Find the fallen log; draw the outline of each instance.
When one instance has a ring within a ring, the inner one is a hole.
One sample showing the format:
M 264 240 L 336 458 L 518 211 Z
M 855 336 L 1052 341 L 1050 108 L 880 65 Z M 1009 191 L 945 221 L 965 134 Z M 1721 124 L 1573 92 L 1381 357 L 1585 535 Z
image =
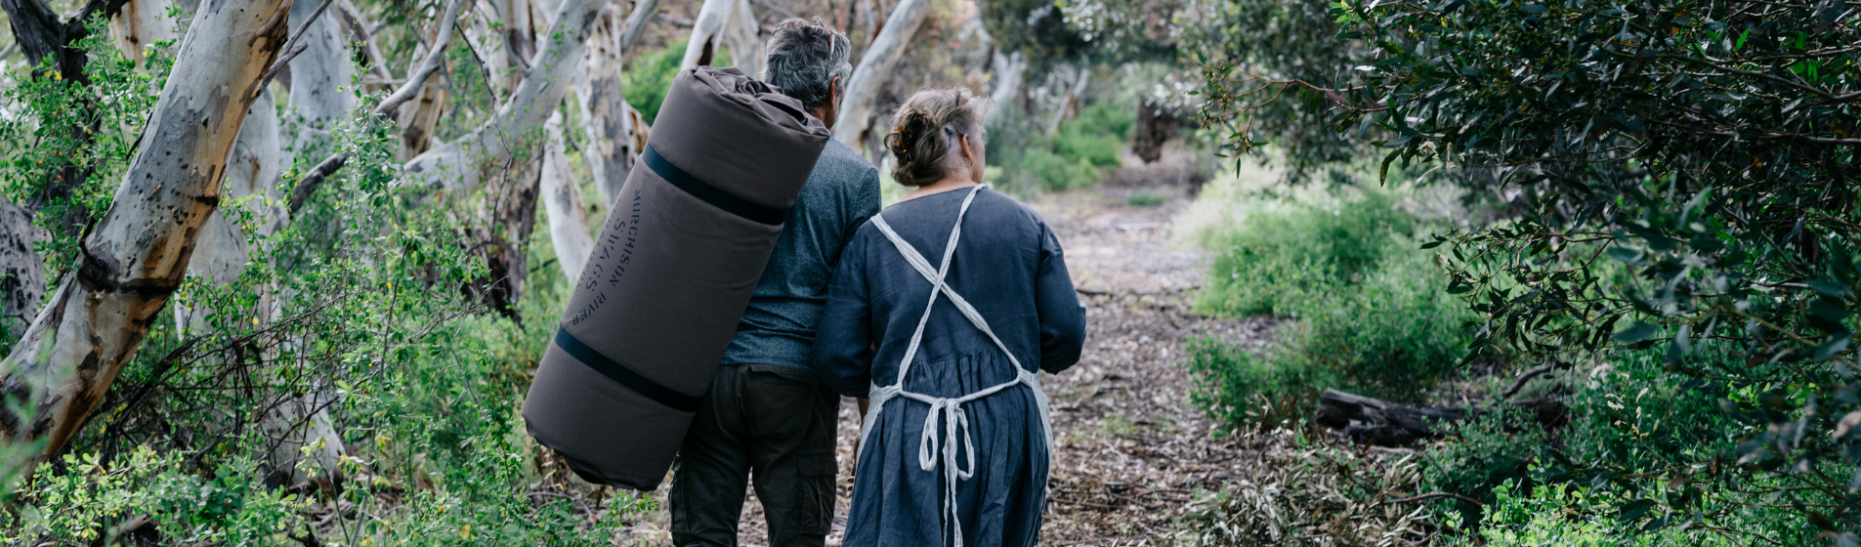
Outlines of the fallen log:
M 1569 422 L 1568 407 L 1560 402 L 1549 398 L 1505 403 L 1497 406 L 1465 408 L 1457 407 L 1414 407 L 1334 390 L 1328 389 L 1320 395 L 1320 406 L 1315 420 L 1319 425 L 1341 430 L 1355 442 L 1383 446 L 1401 446 L 1444 436 L 1447 423 L 1461 421 L 1498 410 L 1529 410 L 1536 422 L 1548 429 L 1555 429 Z

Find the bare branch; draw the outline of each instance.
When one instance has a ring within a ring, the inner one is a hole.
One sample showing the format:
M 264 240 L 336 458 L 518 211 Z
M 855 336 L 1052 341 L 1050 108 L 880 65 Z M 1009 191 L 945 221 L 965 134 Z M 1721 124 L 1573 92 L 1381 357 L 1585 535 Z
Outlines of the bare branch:
M 292 215 L 296 214 L 325 179 L 343 167 L 351 154 L 347 152 L 342 152 L 325 159 L 309 171 L 297 184 L 288 202 L 288 210 Z
M 386 116 L 393 112 L 403 104 L 417 96 L 428 78 L 443 64 L 445 51 L 450 41 L 458 14 L 465 0 L 450 0 L 440 20 L 436 38 L 429 49 L 427 56 L 416 70 L 409 74 L 402 86 L 383 100 L 373 113 L 377 116 Z

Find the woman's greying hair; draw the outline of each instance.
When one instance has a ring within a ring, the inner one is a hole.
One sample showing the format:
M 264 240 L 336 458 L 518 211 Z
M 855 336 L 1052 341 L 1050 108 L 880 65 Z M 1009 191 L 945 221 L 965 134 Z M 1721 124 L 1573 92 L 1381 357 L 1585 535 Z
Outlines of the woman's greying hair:
M 954 89 L 921 91 L 911 96 L 892 117 L 893 130 L 885 137 L 885 144 L 897 160 L 891 176 L 895 182 L 908 186 L 922 186 L 935 183 L 951 173 L 960 172 L 971 167 L 956 142 L 959 138 L 971 138 L 972 150 L 979 151 L 985 142 L 981 123 L 986 109 L 983 100 L 976 98 L 966 89 Z
M 765 45 L 766 61 L 763 77 L 764 81 L 779 88 L 786 95 L 801 101 L 806 109 L 817 109 L 830 99 L 830 87 L 835 76 L 840 78 L 843 87 L 852 68 L 849 62 L 850 42 L 844 35 L 816 21 L 812 22 L 800 19 L 790 19 L 781 23 Z

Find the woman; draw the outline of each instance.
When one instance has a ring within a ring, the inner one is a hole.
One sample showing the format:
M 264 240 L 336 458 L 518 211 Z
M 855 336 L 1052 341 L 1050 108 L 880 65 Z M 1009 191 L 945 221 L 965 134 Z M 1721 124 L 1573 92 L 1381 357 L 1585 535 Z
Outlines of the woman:
M 1069 277 L 1058 242 L 1038 214 L 1009 197 L 982 187 L 984 148 L 980 102 L 964 91 L 939 90 L 916 93 L 894 116 L 886 143 L 896 159 L 893 180 L 916 189 L 862 226 L 844 250 L 829 289 L 828 304 L 816 339 L 817 373 L 842 394 L 872 398 L 864 426 L 844 546 L 1027 546 L 1038 541 L 1051 448 L 1047 403 L 1038 383 L 1038 370 L 1057 373 L 1078 361 L 1085 336 L 1085 317 Z

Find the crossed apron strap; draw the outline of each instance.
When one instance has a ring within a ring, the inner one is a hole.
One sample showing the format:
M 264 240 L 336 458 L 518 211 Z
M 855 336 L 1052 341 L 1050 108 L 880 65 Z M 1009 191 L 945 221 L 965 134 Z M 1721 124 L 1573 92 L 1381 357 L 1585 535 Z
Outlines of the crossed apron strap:
M 899 367 L 895 383 L 887 386 L 873 385 L 870 392 L 870 408 L 861 430 L 860 451 L 866 451 L 865 445 L 878 416 L 892 397 L 904 397 L 930 405 L 922 430 L 918 457 L 920 469 L 935 472 L 940 461 L 944 467 L 945 512 L 956 547 L 964 547 L 956 503 L 956 489 L 958 481 L 972 478 L 976 466 L 974 448 L 966 412 L 962 408 L 962 404 L 995 394 L 1022 383 L 1033 390 L 1042 422 L 1047 448 L 1051 451 L 1050 413 L 1045 394 L 1041 391 L 1037 372 L 1027 371 L 993 331 L 978 311 L 946 282 L 953 255 L 960 240 L 964 216 L 983 185 L 977 185 L 965 197 L 944 249 L 941 264 L 934 269 L 927 259 L 893 230 L 879 213 L 870 218 L 875 226 L 892 242 L 904 259 L 932 285 L 925 311 L 918 322 Z M 959 397 L 945 398 L 910 392 L 903 389 L 905 379 L 920 347 L 934 304 L 940 295 L 944 297 L 1006 355 L 1018 375 L 1015 379 Z M 962 468 L 957 465 L 958 441 L 967 457 Z

